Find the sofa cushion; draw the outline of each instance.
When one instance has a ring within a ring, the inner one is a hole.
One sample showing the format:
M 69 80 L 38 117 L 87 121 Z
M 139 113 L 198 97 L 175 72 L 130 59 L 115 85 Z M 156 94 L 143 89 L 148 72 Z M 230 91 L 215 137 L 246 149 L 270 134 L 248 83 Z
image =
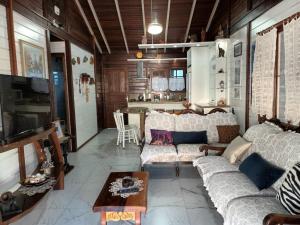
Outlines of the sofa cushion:
M 218 125 L 217 127 L 219 138 L 219 142 L 222 143 L 231 143 L 231 141 L 235 139 L 238 135 L 239 137 L 240 126 L 238 125 Z
M 145 124 L 145 140 L 148 145 L 150 143 L 152 139 L 150 130 L 153 129 L 159 130 L 174 131 L 175 129 L 175 120 L 173 115 L 164 113 L 152 113 L 146 117 Z
M 225 150 L 222 156 L 226 158 L 232 164 L 236 163 L 236 162 L 242 158 L 242 157 L 250 147 L 251 146 L 251 142 L 247 142 L 246 140 L 239 136 L 238 136 L 231 142 Z
M 247 176 L 257 187 L 260 190 L 267 188 L 268 188 L 274 183 L 283 175 L 284 171 L 284 170 L 270 163 L 266 160 L 261 157 L 258 153 L 253 153 L 247 158 L 243 161 L 239 168 L 239 170 Z
M 208 180 L 207 189 L 212 201 L 217 208 L 217 210 L 223 217 L 226 215 L 226 211 L 229 203 L 234 199 L 242 197 L 251 196 L 271 196 L 276 197 L 276 191 L 271 188 L 260 190 L 255 186 L 251 180 L 246 177 L 243 173 L 239 172 L 225 172 L 223 173 L 216 173 Z
M 287 210 L 292 214 L 295 215 L 299 215 L 300 213 L 300 163 L 297 163 L 288 173 L 276 197 L 281 203 L 285 208 Z
M 238 198 L 231 201 L 228 206 L 226 214 L 224 218 L 224 225 L 262 225 L 262 222 L 265 217 L 266 216 L 271 213 L 288 214 L 287 212 L 281 205 L 274 197 L 245 197 L 241 198 Z
M 214 174 L 222 172 L 226 172 L 239 171 L 238 166 L 239 165 L 234 165 L 229 163 L 229 161 L 225 158 L 221 156 L 204 156 L 206 157 L 201 157 L 195 160 L 194 159 L 193 165 L 196 166 L 203 180 L 204 186 L 206 187 L 209 180 Z
M 178 146 L 177 144 L 178 160 L 178 161 L 183 162 L 190 162 L 199 157 L 204 156 L 204 152 L 200 152 L 199 148 L 204 144 L 179 144 Z
M 176 147 L 173 145 L 164 145 L 166 146 L 153 145 L 145 144 L 145 147 L 144 145 L 143 150 L 140 156 L 142 165 L 149 163 L 156 162 L 176 162 L 177 160 L 177 156 Z
M 248 141 L 252 142 L 257 138 L 264 138 L 264 137 L 269 135 L 270 134 L 276 134 L 284 131 L 280 128 L 267 122 L 260 124 L 251 126 L 245 133 L 242 137 Z
M 235 116 L 231 113 L 225 113 L 215 112 L 217 113 L 210 114 L 205 116 L 196 114 L 184 114 L 176 116 L 175 117 L 175 131 L 202 131 L 206 130 L 207 131 L 208 143 L 216 143 L 219 141 L 219 137 L 216 125 L 237 125 L 237 121 Z
M 150 129 L 152 139 L 150 144 L 153 145 L 173 145 L 173 138 L 172 133 L 171 131 L 161 130 Z
M 173 133 L 172 131 L 173 141 L 174 145 L 185 144 L 207 144 L 207 132 L 205 131 L 201 131 L 195 132 L 197 131 L 190 132 L 178 131 L 174 131 Z

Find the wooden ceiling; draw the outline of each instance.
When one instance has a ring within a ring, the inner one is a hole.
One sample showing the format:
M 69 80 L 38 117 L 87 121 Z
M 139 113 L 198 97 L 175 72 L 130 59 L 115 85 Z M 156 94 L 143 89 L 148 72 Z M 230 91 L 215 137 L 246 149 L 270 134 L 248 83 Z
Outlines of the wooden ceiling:
M 91 0 L 107 40 L 109 46 L 112 52 L 126 51 L 124 40 L 116 8 L 115 0 Z M 121 15 L 129 50 L 134 51 L 138 49 L 138 44 L 140 44 L 144 33 L 142 6 L 142 0 L 118 0 Z M 167 36 L 167 43 L 183 42 L 184 41 L 190 14 L 194 0 L 171 0 L 168 31 Z M 189 34 L 197 34 L 199 39 L 202 27 L 206 27 L 216 0 L 197 0 L 190 28 Z M 153 43 L 165 43 L 165 33 L 168 5 L 168 0 L 152 0 L 153 8 L 153 18 L 155 18 L 163 25 L 164 31 L 159 35 L 153 36 Z M 80 0 L 80 3 L 86 15 L 104 54 L 108 52 L 105 44 L 92 13 L 92 12 L 87 0 Z M 151 21 L 151 0 L 144 0 L 146 30 Z M 151 35 L 147 33 L 148 44 L 152 42 Z

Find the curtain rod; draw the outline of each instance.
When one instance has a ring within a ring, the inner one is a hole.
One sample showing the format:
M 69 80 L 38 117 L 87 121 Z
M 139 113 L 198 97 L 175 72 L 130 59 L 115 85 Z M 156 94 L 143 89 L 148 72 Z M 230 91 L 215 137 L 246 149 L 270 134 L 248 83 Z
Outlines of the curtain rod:
M 300 17 L 300 12 L 298 12 L 288 17 L 273 25 L 267 28 L 262 31 L 258 32 L 257 35 L 261 35 L 260 36 L 265 34 L 269 32 L 274 28 L 278 28 L 292 21 L 293 19 L 298 18 Z

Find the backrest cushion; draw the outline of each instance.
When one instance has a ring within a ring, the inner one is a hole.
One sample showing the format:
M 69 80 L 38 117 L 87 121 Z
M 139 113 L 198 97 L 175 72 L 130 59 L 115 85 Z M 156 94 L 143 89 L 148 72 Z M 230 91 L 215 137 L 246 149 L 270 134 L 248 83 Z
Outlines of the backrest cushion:
M 271 123 L 267 122 L 266 121 L 265 123 L 254 125 L 249 128 L 245 133 L 243 136 L 244 139 L 251 142 L 256 138 L 258 137 L 262 137 L 266 136 L 270 134 L 276 134 L 282 132 L 283 132 L 282 129 Z
M 284 171 L 283 169 L 276 166 L 266 160 L 257 153 L 252 153 L 250 156 L 245 159 L 239 167 L 239 170 L 247 176 L 257 187 L 260 190 L 268 188 L 273 184 L 283 175 Z
M 228 145 L 224 152 L 222 156 L 226 158 L 232 164 L 236 163 L 237 161 L 241 159 L 241 158 L 250 147 L 251 146 L 251 142 L 246 141 L 246 140 L 239 136 L 238 136 Z
M 175 131 L 207 131 L 208 143 L 215 143 L 219 142 L 219 137 L 217 129 L 217 125 L 237 125 L 237 121 L 235 116 L 231 113 L 227 113 L 215 112 L 217 113 L 210 114 L 205 116 L 196 114 L 187 114 L 179 115 L 175 116 Z
M 227 144 L 232 142 L 238 135 L 239 137 L 240 126 L 238 125 L 217 125 L 217 127 L 219 138 L 219 142 L 221 143 L 225 143 Z
M 205 131 L 194 131 L 190 132 L 174 131 L 173 133 L 172 131 L 173 141 L 174 145 L 185 144 L 207 144 L 207 132 Z
M 151 113 L 146 117 L 145 124 L 145 140 L 147 144 L 151 144 L 150 143 L 152 139 L 151 132 L 150 130 L 152 129 L 157 130 L 174 131 L 175 129 L 175 122 L 174 115 L 163 113 Z
M 161 130 L 150 129 L 152 139 L 150 144 L 153 145 L 173 145 L 173 138 L 172 133 L 171 131 Z
M 276 197 L 281 203 L 285 208 L 288 211 L 293 215 L 299 215 L 300 213 L 300 163 L 297 163 L 288 173 L 285 179 L 280 188 L 279 192 L 278 192 Z

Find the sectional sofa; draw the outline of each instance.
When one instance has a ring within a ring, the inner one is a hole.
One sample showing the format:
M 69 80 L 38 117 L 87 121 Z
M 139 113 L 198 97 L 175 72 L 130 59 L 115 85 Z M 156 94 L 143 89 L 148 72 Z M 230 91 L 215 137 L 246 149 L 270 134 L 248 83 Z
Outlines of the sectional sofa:
M 219 137 L 217 129 L 217 125 L 237 125 L 236 117 L 233 113 L 220 112 L 216 112 L 206 115 L 201 115 L 193 113 L 181 114 L 180 115 L 165 113 L 152 112 L 147 117 L 145 123 L 145 143 L 142 148 L 141 155 L 140 154 L 142 169 L 146 164 L 169 163 L 176 164 L 176 170 L 178 176 L 179 169 L 178 164 L 191 162 L 196 158 L 204 156 L 204 152 L 198 150 L 202 148 L 203 144 L 180 144 L 176 146 L 174 145 L 151 145 L 151 129 L 171 131 L 207 131 L 207 135 L 208 143 L 223 147 L 227 145 L 219 144 Z
M 242 157 L 241 161 L 235 164 L 230 164 L 228 160 L 222 156 L 211 156 L 201 157 L 194 161 L 194 163 L 203 179 L 205 186 L 212 200 L 218 211 L 224 217 L 224 225 L 256 225 L 295 224 L 300 224 L 300 216 L 292 216 L 275 196 L 279 190 L 285 179 L 287 174 L 296 163 L 300 162 L 300 134 L 288 131 L 284 131 L 279 127 L 271 123 L 267 122 L 250 127 L 243 136 L 244 139 L 253 143 L 246 154 Z M 285 172 L 271 187 L 260 191 L 248 177 L 239 170 L 239 166 L 250 154 L 256 152 L 269 162 L 285 170 Z

